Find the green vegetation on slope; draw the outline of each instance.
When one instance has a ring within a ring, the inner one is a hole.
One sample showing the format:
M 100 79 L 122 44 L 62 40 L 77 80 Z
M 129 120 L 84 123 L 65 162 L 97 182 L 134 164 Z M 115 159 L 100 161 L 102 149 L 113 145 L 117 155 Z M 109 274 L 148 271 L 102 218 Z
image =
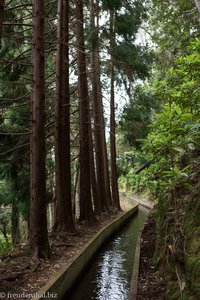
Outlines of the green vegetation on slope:
M 200 39 L 196 37 L 191 39 L 181 53 L 175 56 L 169 65 L 165 66 L 162 77 L 158 69 L 149 85 L 149 95 L 153 95 L 155 103 L 159 103 L 159 108 L 152 111 L 148 128 L 149 132 L 146 137 L 139 135 L 138 143 L 142 143 L 142 147 L 131 148 L 127 155 L 119 157 L 119 167 L 120 173 L 119 184 L 129 190 L 140 192 L 147 191 L 157 202 L 155 213 L 157 224 L 157 245 L 155 258 L 162 273 L 165 273 L 169 283 L 167 299 L 195 299 L 200 296 L 200 223 L 199 219 L 200 207 L 199 195 L 200 191 L 199 173 L 200 167 L 200 91 L 199 87 L 200 77 Z M 132 130 L 129 135 L 122 129 L 127 128 L 122 122 L 123 127 L 120 132 L 125 140 L 127 136 L 132 138 L 132 146 L 135 145 Z M 131 121 L 126 108 L 122 120 L 127 126 Z M 139 167 L 149 161 L 146 168 L 137 174 L 135 172 Z M 126 168 L 127 157 L 131 158 Z M 141 115 L 146 110 L 140 110 Z M 133 124 L 135 119 L 133 112 Z

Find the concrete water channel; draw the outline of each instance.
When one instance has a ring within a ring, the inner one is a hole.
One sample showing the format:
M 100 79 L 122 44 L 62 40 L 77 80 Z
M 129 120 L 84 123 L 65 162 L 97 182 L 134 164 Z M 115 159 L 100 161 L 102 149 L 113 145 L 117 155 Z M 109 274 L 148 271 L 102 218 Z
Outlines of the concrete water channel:
M 137 214 L 132 217 L 117 233 L 101 247 L 94 259 L 92 260 L 73 286 L 70 293 L 65 294 L 62 300 L 88 300 L 92 299 L 99 300 L 128 300 L 129 296 L 134 260 L 138 234 L 146 216 L 147 216 L 149 210 L 143 207 L 140 207 Z

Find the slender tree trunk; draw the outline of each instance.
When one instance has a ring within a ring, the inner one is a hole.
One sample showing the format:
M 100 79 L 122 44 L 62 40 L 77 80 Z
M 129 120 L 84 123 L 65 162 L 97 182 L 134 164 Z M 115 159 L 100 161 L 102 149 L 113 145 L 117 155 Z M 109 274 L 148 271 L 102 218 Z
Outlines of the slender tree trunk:
M 54 205 L 52 201 L 51 203 L 49 203 L 47 208 L 48 212 L 48 218 L 49 216 L 48 220 L 49 224 L 48 222 L 48 229 L 50 232 L 53 228 L 54 224 Z
M 114 30 L 114 14 L 112 10 L 110 13 L 110 32 L 111 38 L 110 43 L 111 63 L 111 71 L 110 98 L 110 146 L 111 156 L 110 160 L 111 166 L 111 177 L 112 197 L 114 206 L 119 210 L 121 209 L 120 206 L 119 196 L 118 185 L 117 179 L 118 179 L 117 169 L 116 158 L 116 147 L 115 118 L 115 109 L 114 80 L 114 65 L 113 56 L 112 54 L 115 41 Z
M 79 212 L 77 210 L 78 206 L 77 204 L 78 194 L 78 190 L 79 174 L 79 157 L 78 160 L 76 164 L 75 163 L 76 167 L 76 172 L 74 174 L 74 186 L 73 201 L 73 212 L 74 218 L 75 220 L 76 216 Z
M 94 206 L 94 211 L 95 215 L 101 214 L 100 213 L 101 211 L 100 206 L 101 196 L 99 187 L 99 183 L 97 183 L 97 179 L 96 172 L 94 156 L 93 136 L 92 131 L 91 118 L 90 120 L 90 171 L 91 181 L 92 191 L 92 195 Z
M 30 159 L 31 163 L 30 178 L 30 239 L 33 255 L 38 258 L 45 258 L 49 256 L 49 248 L 47 228 L 46 201 L 46 182 L 45 159 L 46 154 L 45 143 L 45 72 L 44 49 L 44 0 L 33 0 L 33 22 L 32 45 L 32 64 L 33 68 L 32 85 L 31 110 L 31 130 L 30 151 L 31 155 Z
M 0 50 L 1 48 L 1 42 L 2 34 L 3 26 L 3 22 L 4 10 L 5 0 L 0 0 Z
M 15 246 L 19 244 L 20 242 L 20 238 L 19 221 L 19 211 L 16 201 L 15 197 L 12 202 L 12 215 L 11 219 L 12 227 L 12 242 L 13 246 Z
M 197 8 L 199 14 L 200 16 L 200 0 L 194 0 L 196 8 Z
M 98 190 L 97 192 L 99 196 L 98 201 L 94 202 L 95 212 L 98 216 L 102 212 L 104 207 L 103 203 L 106 199 L 106 194 L 104 182 L 103 163 L 103 158 L 101 150 L 101 137 L 100 132 L 103 128 L 100 128 L 100 121 L 99 114 L 97 111 L 98 94 L 97 89 L 97 71 L 95 63 L 96 55 L 95 57 L 96 52 L 95 52 L 98 41 L 98 34 L 95 22 L 95 13 L 96 9 L 94 2 L 94 0 L 90 0 L 90 20 L 91 42 L 91 66 L 92 72 L 91 71 L 92 94 L 92 103 L 94 126 L 93 125 L 94 133 L 95 151 L 96 173 L 96 179 L 98 186 L 97 185 Z
M 101 211 L 105 211 L 109 210 L 109 206 L 111 203 L 110 182 L 109 177 L 108 162 L 106 142 L 105 135 L 105 124 L 103 112 L 103 106 L 101 85 L 100 76 L 99 48 L 98 40 L 100 35 L 98 34 L 99 28 L 98 20 L 99 8 L 99 4 L 97 0 L 96 7 L 93 0 L 91 0 L 91 31 L 94 32 L 91 46 L 92 50 L 91 58 L 92 76 L 92 97 L 93 101 L 94 121 L 94 129 L 95 149 L 95 153 L 97 173 L 97 182 L 99 187 L 99 191 L 101 196 L 100 207 Z M 96 15 L 97 24 L 95 24 L 95 11 Z
M 77 45 L 78 51 L 77 55 L 78 65 L 78 74 L 79 96 L 79 107 L 80 129 L 80 214 L 79 221 L 85 221 L 88 223 L 94 222 L 94 214 L 92 205 L 91 192 L 91 187 L 90 162 L 90 124 L 89 126 L 90 118 L 89 100 L 88 93 L 88 87 L 86 69 L 85 51 L 83 21 L 84 21 L 83 14 L 83 0 L 76 0 L 77 26 Z
M 58 41 L 57 46 L 56 69 L 56 118 L 55 141 L 56 139 L 55 148 L 56 178 L 56 220 L 54 229 L 58 231 L 66 231 L 73 232 L 75 229 L 73 219 L 71 192 L 71 187 L 70 144 L 70 108 L 69 85 L 69 60 L 68 37 L 68 24 L 69 2 L 68 0 L 58 0 L 58 22 L 57 39 Z

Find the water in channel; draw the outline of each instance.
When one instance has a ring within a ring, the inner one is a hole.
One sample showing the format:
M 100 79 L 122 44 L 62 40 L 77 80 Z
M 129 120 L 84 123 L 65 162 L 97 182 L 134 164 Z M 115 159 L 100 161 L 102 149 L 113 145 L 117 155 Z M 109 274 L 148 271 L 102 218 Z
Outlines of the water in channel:
M 148 212 L 145 208 L 140 208 L 138 214 L 133 217 L 115 236 L 102 247 L 95 258 L 93 259 L 88 267 L 77 282 L 71 294 L 64 297 L 63 300 L 88 300 L 92 299 L 99 300 L 128 300 L 135 253 L 135 250 L 138 232 L 141 227 Z

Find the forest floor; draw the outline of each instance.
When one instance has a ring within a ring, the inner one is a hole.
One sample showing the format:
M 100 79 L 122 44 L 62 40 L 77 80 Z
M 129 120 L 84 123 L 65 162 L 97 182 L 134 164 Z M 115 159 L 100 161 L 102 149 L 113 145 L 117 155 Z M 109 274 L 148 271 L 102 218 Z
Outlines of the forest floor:
M 156 239 L 156 225 L 152 215 L 149 216 L 145 223 L 141 238 L 141 245 L 140 264 L 138 284 L 137 297 L 136 299 L 139 300 L 145 299 L 146 300 L 162 300 L 166 299 L 166 293 L 167 291 L 165 278 L 160 275 L 158 270 L 155 264 L 154 258 Z
M 81 250 L 98 231 L 118 217 L 125 211 L 131 208 L 133 205 L 129 203 L 125 203 L 122 207 L 123 211 L 117 213 L 113 215 L 107 215 L 103 217 L 94 225 L 89 228 L 83 224 L 77 224 L 77 233 L 73 235 L 64 235 L 60 236 L 54 235 L 50 235 L 51 255 L 50 260 L 36 260 L 31 257 L 29 248 L 27 247 L 16 249 L 5 259 L 1 259 L 0 264 L 0 299 L 12 299 L 16 300 L 31 299 L 33 294 L 39 291 L 41 287 L 45 285 L 51 278 L 53 278 L 60 269 L 68 265 L 75 255 L 77 255 Z

